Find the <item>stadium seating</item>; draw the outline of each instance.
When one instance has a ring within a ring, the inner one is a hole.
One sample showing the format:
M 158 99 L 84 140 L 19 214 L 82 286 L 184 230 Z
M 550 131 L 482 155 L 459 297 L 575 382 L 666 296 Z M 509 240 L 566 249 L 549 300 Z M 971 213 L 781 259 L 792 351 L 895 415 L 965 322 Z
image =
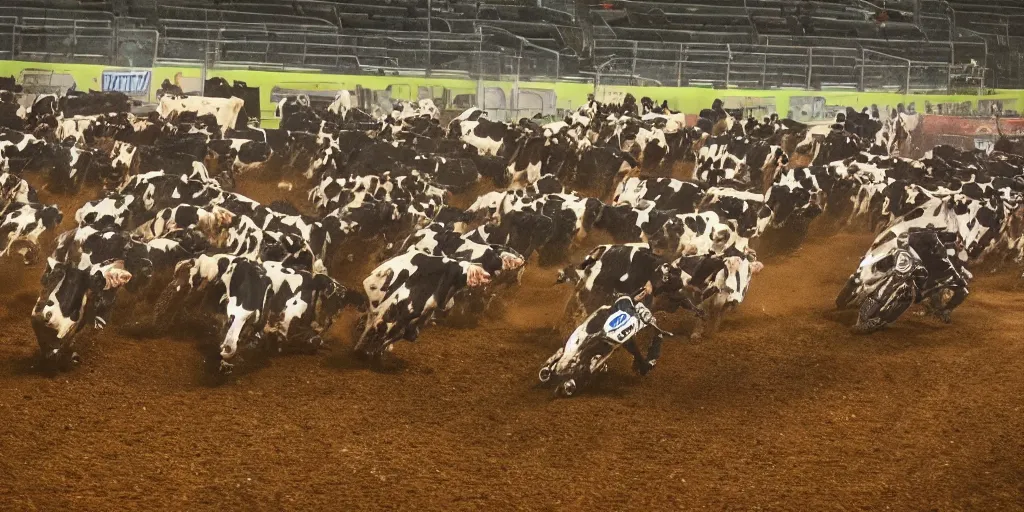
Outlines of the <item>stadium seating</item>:
M 302 0 L 19 0 L 0 6 L 0 33 L 12 33 L 10 38 L 0 37 L 0 57 L 48 61 L 107 62 L 128 37 L 133 45 L 148 31 L 156 31 L 147 48 L 159 62 L 178 63 L 215 59 L 223 63 L 363 72 L 414 70 L 490 76 L 518 72 L 523 75 L 566 78 L 604 74 L 607 79 L 637 82 L 708 84 L 747 87 L 872 86 L 905 87 L 909 73 L 912 88 L 940 87 L 956 81 L 953 72 L 962 69 L 974 78 L 980 68 L 988 86 L 1022 87 L 1024 76 L 1017 54 L 1024 46 L 1024 4 L 1016 0 L 887 0 L 884 8 L 875 0 Z

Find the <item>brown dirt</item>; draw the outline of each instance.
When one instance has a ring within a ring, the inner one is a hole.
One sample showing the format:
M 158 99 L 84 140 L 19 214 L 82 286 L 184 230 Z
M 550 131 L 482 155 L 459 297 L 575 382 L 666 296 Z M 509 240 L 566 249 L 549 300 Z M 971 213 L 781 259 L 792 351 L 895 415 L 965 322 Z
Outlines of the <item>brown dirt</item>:
M 568 289 L 552 287 L 553 271 L 530 269 L 506 319 L 471 330 L 429 327 L 418 343 L 398 345 L 391 369 L 375 373 L 348 356 L 350 316 L 335 331 L 334 350 L 317 356 L 274 357 L 261 368 L 218 383 L 206 373 L 196 342 L 182 337 L 137 340 L 110 331 L 85 337 L 82 367 L 54 377 L 36 370 L 36 348 L 28 319 L 42 265 L 27 269 L 3 262 L 0 316 L 5 326 L 0 343 L 0 510 L 549 510 L 782 509 L 1011 510 L 1024 508 L 1024 295 L 1011 274 L 986 274 L 978 278 L 972 295 L 949 326 L 909 315 L 888 331 L 857 338 L 846 331 L 851 319 L 831 312 L 830 302 L 872 237 L 846 234 L 810 241 L 794 255 L 770 260 L 740 310 L 727 318 L 717 336 L 696 344 L 681 337 L 668 342 L 656 371 L 645 379 L 630 373 L 626 355 L 617 357 L 610 372 L 578 398 L 560 401 L 534 385 L 537 368 L 560 342 L 549 329 L 560 317 Z M 686 332 L 685 321 L 666 318 L 666 328 Z

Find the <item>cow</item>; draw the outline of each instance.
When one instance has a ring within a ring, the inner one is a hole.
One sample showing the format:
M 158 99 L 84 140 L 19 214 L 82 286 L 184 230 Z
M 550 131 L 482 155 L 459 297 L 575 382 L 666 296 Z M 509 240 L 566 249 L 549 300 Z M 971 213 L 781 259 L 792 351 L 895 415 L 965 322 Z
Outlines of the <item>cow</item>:
M 137 289 L 144 285 L 152 275 L 152 264 L 146 246 L 133 240 L 126 232 L 85 227 L 69 230 L 58 238 L 57 247 L 49 258 L 41 280 L 42 288 L 32 314 L 32 325 L 45 361 L 63 366 L 70 362 L 77 362 L 78 356 L 72 349 L 75 335 L 90 323 L 97 329 L 105 328 L 115 302 L 117 290 L 123 287 Z
M 134 230 L 134 234 L 145 241 L 163 237 L 172 232 L 180 229 L 197 231 L 203 234 L 211 246 L 223 246 L 227 237 L 227 229 L 233 222 L 235 215 L 228 210 L 219 206 L 201 207 L 185 204 L 163 209 L 157 212 L 155 217 L 141 224 Z
M 549 217 L 540 213 L 525 211 L 513 211 L 501 217 L 500 223 L 488 223 L 464 234 L 463 238 L 483 244 L 507 246 L 527 259 L 550 241 L 555 233 L 555 222 Z
M 765 224 L 760 218 L 771 214 L 764 209 L 764 196 L 760 193 L 741 191 L 725 187 L 714 187 L 707 190 L 698 209 L 701 212 L 714 212 L 722 219 L 733 223 L 739 236 L 746 238 L 754 238 L 760 234 L 759 227 Z
M 142 208 L 134 195 L 115 193 L 101 199 L 90 201 L 79 208 L 75 215 L 76 224 L 80 227 L 91 225 L 108 226 L 112 225 L 122 229 L 131 229 L 132 218 L 142 214 Z
M 744 252 L 748 250 L 748 239 L 740 235 L 730 222 L 711 210 L 699 213 L 677 214 L 669 217 L 658 230 L 649 236 L 649 243 L 656 252 L 668 255 L 684 256 L 714 254 L 724 254 L 730 247 L 737 247 Z
M 271 284 L 272 294 L 266 306 L 265 335 L 272 348 L 280 352 L 293 347 L 305 352 L 314 352 L 323 345 L 323 334 L 329 330 L 335 318 L 346 305 L 364 306 L 362 299 L 358 294 L 349 292 L 344 286 L 325 274 L 313 274 L 305 271 L 288 268 L 278 262 L 263 262 L 262 266 Z
M 572 328 L 583 318 L 596 309 L 611 302 L 619 294 L 636 295 L 642 288 L 649 291 L 649 301 L 664 295 L 672 300 L 677 299 L 682 284 L 677 273 L 644 242 L 614 245 L 601 245 L 592 250 L 578 265 L 571 265 L 558 272 L 556 283 L 575 283 L 576 289 L 566 306 L 564 315 L 566 327 Z M 686 303 L 687 309 L 693 309 L 692 304 Z
M 133 274 L 125 269 L 123 260 L 108 260 L 80 268 L 70 262 L 50 260 L 41 279 L 41 292 L 32 310 L 31 323 L 45 364 L 66 368 L 68 364 L 79 362 L 79 356 L 73 349 L 75 336 L 90 322 L 100 329 L 106 323 L 101 315 L 112 303 L 117 290 L 132 280 Z
M 679 278 L 693 303 L 704 313 L 700 316 L 690 338 L 697 339 L 717 331 L 724 313 L 739 306 L 744 299 L 749 288 L 753 275 L 761 271 L 763 266 L 752 252 L 741 250 L 735 247 L 731 247 L 721 254 L 710 254 L 683 256 L 673 261 L 670 265 L 674 271 L 679 273 Z
M 662 210 L 674 210 L 681 213 L 695 212 L 704 197 L 705 191 L 700 185 L 669 178 L 652 178 L 646 179 L 631 177 L 624 180 L 616 187 L 616 191 L 612 201 L 614 205 L 627 204 L 635 207 L 640 206 L 642 201 L 653 202 L 656 208 Z
M 603 207 L 594 227 L 608 232 L 617 243 L 648 242 L 662 230 L 665 224 L 675 215 L 675 211 L 656 210 L 654 203 L 644 201 L 641 207 L 634 207 L 629 205 L 607 206 Z
M 508 157 L 514 149 L 517 142 L 522 135 L 521 131 L 515 127 L 502 122 L 495 122 L 481 116 L 475 121 L 460 121 L 458 125 L 459 139 L 475 148 L 480 155 L 490 155 Z
M 273 294 L 273 284 L 262 264 L 244 257 L 220 255 L 204 256 L 180 263 L 175 269 L 175 279 L 167 287 L 178 293 L 199 290 L 212 286 L 214 297 L 214 310 L 222 325 L 222 339 L 219 349 L 219 370 L 223 373 L 231 373 L 235 364 L 233 360 L 237 356 L 239 345 L 244 342 L 259 344 L 266 321 L 266 307 Z
M 214 115 L 222 132 L 228 128 L 235 128 L 239 114 L 244 106 L 244 101 L 238 97 L 223 98 L 169 95 L 164 95 L 160 99 L 157 109 L 158 114 L 165 119 L 173 115 L 190 112 L 200 115 Z
M 225 172 L 241 174 L 261 169 L 271 156 L 272 152 L 269 145 L 265 142 L 245 139 L 218 139 L 210 142 L 209 148 L 217 157 L 219 163 L 218 168 L 221 172 Z
M 416 341 L 424 323 L 432 318 L 437 310 L 451 309 L 454 293 L 466 286 L 473 287 L 487 284 L 492 276 L 477 265 L 440 256 L 432 256 L 415 251 L 404 253 L 381 264 L 363 281 L 363 287 L 369 303 L 369 310 L 362 322 L 363 330 L 355 347 L 357 354 L 376 359 L 400 340 Z
M 45 231 L 54 229 L 63 220 L 63 215 L 57 206 L 34 203 L 15 203 L 9 204 L 0 217 L 0 257 L 9 255 L 13 252 L 19 253 L 26 265 L 34 263 L 37 259 L 39 248 L 39 238 Z

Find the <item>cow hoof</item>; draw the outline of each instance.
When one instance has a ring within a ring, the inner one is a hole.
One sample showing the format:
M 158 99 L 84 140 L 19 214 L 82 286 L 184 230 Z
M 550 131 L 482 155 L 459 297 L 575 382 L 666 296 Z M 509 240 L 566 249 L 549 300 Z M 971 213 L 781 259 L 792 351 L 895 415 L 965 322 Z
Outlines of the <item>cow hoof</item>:
M 234 365 L 222 360 L 220 363 L 218 370 L 221 374 L 225 375 L 229 375 L 232 373 Z
M 73 352 L 70 357 L 69 359 L 70 363 L 75 364 L 80 364 L 81 360 L 80 356 L 77 352 Z
M 700 333 L 692 333 L 690 336 L 690 340 L 695 342 L 699 342 L 703 340 L 703 335 Z

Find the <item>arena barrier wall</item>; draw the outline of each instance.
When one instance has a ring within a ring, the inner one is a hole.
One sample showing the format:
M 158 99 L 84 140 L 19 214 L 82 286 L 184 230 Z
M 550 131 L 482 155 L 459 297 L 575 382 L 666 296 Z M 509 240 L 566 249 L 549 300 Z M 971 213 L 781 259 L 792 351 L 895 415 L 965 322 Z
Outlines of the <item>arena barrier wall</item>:
M 973 122 L 925 122 L 923 127 L 955 131 L 944 135 L 970 137 L 995 134 L 994 119 L 987 114 L 993 105 L 1005 110 L 1018 111 L 1024 106 L 1024 90 L 995 90 L 983 95 L 903 94 L 884 92 L 778 90 L 715 89 L 690 87 L 601 86 L 595 91 L 593 84 L 552 82 L 502 82 L 447 78 L 359 75 L 338 75 L 323 73 L 207 68 L 206 78 L 222 77 L 229 82 L 239 81 L 260 89 L 261 119 L 265 127 L 277 127 L 274 110 L 281 95 L 303 92 L 328 102 L 340 88 L 350 90 L 363 100 L 384 104 L 396 100 L 415 100 L 426 97 L 438 99 L 443 109 L 460 110 L 477 105 L 512 119 L 539 113 L 545 116 L 556 116 L 583 103 L 592 92 L 601 101 L 618 102 L 628 92 L 637 97 L 649 96 L 657 102 L 667 101 L 670 108 L 694 115 L 720 97 L 728 108 L 743 109 L 745 114 L 757 116 L 776 112 L 803 122 L 823 121 L 834 118 L 835 112 L 849 106 L 857 109 L 876 106 L 883 114 L 899 107 L 928 116 L 975 117 Z M 74 85 L 77 90 L 121 90 L 141 100 L 155 101 L 155 94 L 164 80 L 169 80 L 188 92 L 198 92 L 201 88 L 202 69 L 198 67 L 123 68 L 99 65 L 3 61 L 0 65 L 0 76 L 15 76 L 19 82 L 37 90 Z M 1021 124 L 1007 118 L 1001 128 L 1007 133 L 1020 132 Z M 148 81 L 138 78 L 149 71 Z

